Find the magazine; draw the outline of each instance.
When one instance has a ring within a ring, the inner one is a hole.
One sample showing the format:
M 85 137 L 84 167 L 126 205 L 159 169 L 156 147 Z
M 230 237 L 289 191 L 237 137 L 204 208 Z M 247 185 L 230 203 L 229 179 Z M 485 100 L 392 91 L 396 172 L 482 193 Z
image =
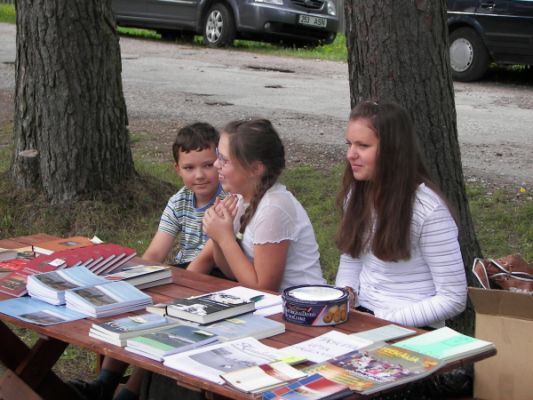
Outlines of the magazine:
M 422 354 L 392 346 L 385 343 L 376 343 L 365 348 L 348 353 L 319 364 L 313 365 L 303 370 L 308 373 L 318 373 L 333 381 L 348 385 L 350 389 L 362 394 L 370 394 L 420 379 L 438 370 L 444 364 L 438 360 Z

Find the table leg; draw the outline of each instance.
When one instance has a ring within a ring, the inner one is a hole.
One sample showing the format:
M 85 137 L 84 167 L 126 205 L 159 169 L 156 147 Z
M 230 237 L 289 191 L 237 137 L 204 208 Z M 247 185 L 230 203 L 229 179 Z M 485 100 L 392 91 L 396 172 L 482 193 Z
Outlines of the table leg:
M 4 363 L 8 369 L 4 375 L 0 392 L 4 394 L 3 399 L 9 400 L 13 393 L 20 393 L 20 386 L 22 382 L 30 392 L 34 393 L 44 399 L 78 399 L 77 394 L 56 375 L 51 369 L 61 355 L 68 344 L 55 339 L 44 337 L 40 338 L 31 350 L 4 323 L 0 320 L 0 336 L 2 340 L 2 346 L 0 346 L 0 361 Z M 16 396 L 12 399 L 20 399 L 20 396 Z

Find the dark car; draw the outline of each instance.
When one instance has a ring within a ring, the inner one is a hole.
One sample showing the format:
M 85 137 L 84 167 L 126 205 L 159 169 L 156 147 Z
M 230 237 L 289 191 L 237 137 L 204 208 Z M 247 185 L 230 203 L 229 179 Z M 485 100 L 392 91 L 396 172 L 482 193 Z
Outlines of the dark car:
M 472 1 L 458 0 L 447 0 L 451 66 L 454 79 L 461 81 L 470 81 L 478 79 L 483 76 L 491 62 L 495 62 L 499 64 L 526 64 L 533 65 L 533 0 L 476 0 Z
M 335 0 L 113 0 L 112 4 L 118 25 L 148 28 L 160 31 L 164 36 L 178 33 L 184 37 L 199 34 L 204 35 L 204 41 L 208 46 L 215 47 L 230 45 L 235 38 L 241 38 L 270 41 L 280 41 L 292 45 L 316 45 L 320 43 L 331 43 L 335 38 L 338 27 L 338 20 Z

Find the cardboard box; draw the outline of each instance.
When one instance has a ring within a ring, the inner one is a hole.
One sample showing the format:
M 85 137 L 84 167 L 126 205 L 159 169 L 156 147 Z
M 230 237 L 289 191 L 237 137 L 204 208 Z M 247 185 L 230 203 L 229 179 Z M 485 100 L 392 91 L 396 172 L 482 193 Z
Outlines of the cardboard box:
M 469 288 L 469 296 L 473 303 L 476 314 L 476 325 L 475 334 L 477 338 L 489 341 L 495 344 L 497 351 L 497 355 L 474 364 L 475 373 L 474 394 L 475 399 L 492 400 L 533 400 L 533 368 L 531 364 L 533 360 L 533 296 L 504 290 L 496 290 Z

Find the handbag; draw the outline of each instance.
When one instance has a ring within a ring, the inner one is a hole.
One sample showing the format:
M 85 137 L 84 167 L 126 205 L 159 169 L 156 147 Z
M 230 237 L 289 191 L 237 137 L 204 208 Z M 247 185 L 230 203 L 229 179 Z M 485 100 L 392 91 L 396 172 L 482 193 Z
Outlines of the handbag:
M 473 264 L 472 271 L 474 275 L 478 280 L 481 286 L 486 289 L 500 289 L 533 294 L 533 265 L 527 263 L 520 255 L 516 254 L 496 259 L 489 258 L 487 259 L 475 258 Z

